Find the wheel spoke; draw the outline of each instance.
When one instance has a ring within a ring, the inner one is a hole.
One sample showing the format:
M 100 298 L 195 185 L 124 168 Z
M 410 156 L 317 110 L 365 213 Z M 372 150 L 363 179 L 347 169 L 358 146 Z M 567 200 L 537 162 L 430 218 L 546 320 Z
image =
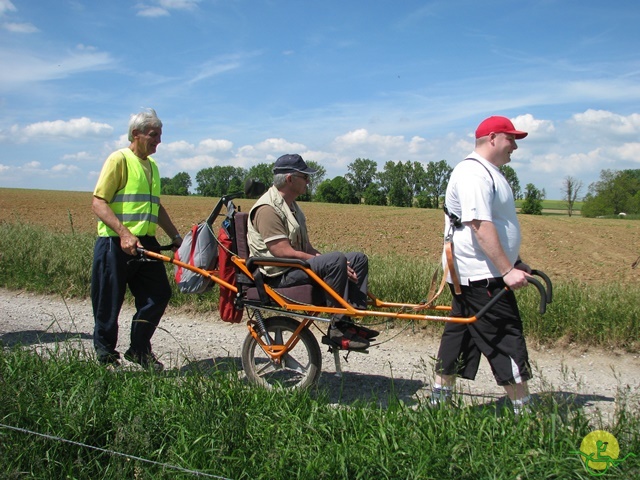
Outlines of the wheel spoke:
M 264 376 L 264 375 L 272 373 L 280 369 L 273 361 L 267 361 L 258 368 L 256 368 L 256 372 L 259 376 Z M 256 363 L 256 367 L 260 365 Z
M 299 373 L 306 373 L 308 369 L 305 364 L 304 366 L 299 362 L 290 354 L 285 354 L 283 357 L 283 363 L 286 369 L 295 371 Z

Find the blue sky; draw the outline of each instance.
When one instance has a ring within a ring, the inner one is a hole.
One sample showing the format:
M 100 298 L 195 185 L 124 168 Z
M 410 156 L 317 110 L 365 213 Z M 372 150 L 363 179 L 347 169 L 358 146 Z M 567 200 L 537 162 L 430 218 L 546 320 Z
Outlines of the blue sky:
M 195 185 L 195 175 L 200 169 L 217 165 L 249 166 L 272 161 L 283 153 L 298 153 L 325 166 L 329 178 L 347 173 L 347 165 L 357 158 L 370 158 L 382 167 L 386 161 L 447 161 L 453 166 L 473 149 L 473 132 L 480 121 L 493 113 L 510 117 L 518 128 L 531 132 L 511 160 L 523 187 L 531 182 L 553 199 L 561 199 L 563 179 L 569 175 L 583 182 L 583 194 L 603 169 L 640 169 L 640 5 L 637 1 L 543 0 L 529 2 L 460 0 L 425 1 L 179 0 L 104 1 L 86 0 L 0 0 L 0 187 L 92 191 L 103 161 L 112 150 L 125 146 L 129 115 L 149 106 L 155 108 L 164 124 L 163 141 L 155 157 L 165 178 L 185 170 Z

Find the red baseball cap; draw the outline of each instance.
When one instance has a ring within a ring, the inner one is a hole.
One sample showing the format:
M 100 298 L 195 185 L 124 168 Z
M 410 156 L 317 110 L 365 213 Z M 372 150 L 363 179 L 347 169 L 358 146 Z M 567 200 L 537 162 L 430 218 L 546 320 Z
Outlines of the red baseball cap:
M 512 122 L 508 118 L 500 116 L 491 116 L 480 123 L 476 130 L 475 135 L 477 139 L 488 135 L 491 133 L 502 133 L 513 134 L 516 139 L 523 139 L 529 134 L 526 132 L 516 130 Z

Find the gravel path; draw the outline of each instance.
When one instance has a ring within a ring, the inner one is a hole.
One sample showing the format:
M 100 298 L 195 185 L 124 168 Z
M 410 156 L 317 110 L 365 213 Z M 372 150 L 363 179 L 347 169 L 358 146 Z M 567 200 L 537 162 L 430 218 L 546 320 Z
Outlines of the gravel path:
M 433 374 L 433 357 L 437 352 L 439 339 L 409 328 L 402 332 L 392 328 L 379 336 L 380 345 L 371 347 L 369 354 L 352 353 L 342 364 L 343 374 L 341 378 L 336 377 L 333 357 L 323 345 L 323 371 L 319 383 L 333 403 L 349 404 L 359 400 L 374 400 L 385 406 L 391 393 L 410 406 L 427 397 Z M 540 349 L 530 346 L 530 354 L 535 376 L 530 385 L 532 393 L 542 400 L 551 394 L 556 400 L 566 403 L 567 409 L 584 407 L 590 414 L 601 415 L 607 423 L 623 397 L 640 409 L 640 355 L 618 353 L 572 347 L 557 349 Z M 36 349 L 51 348 L 59 342 L 84 350 L 93 356 L 91 338 L 93 323 L 91 306 L 89 300 L 66 300 L 56 296 L 44 296 L 23 292 L 0 289 L 0 340 L 6 347 L 20 343 Z M 244 324 L 230 324 L 220 321 L 216 313 L 206 317 L 186 315 L 177 310 L 168 310 L 153 340 L 154 351 L 168 368 L 184 368 L 195 362 L 205 366 L 212 365 L 242 371 L 240 359 L 241 347 L 247 332 Z M 487 363 L 484 359 L 475 382 L 464 381 L 459 383 L 465 401 L 498 406 L 502 404 L 503 390 L 496 386 Z M 119 351 L 124 352 L 127 347 L 129 323 L 133 310 L 126 306 L 122 312 Z

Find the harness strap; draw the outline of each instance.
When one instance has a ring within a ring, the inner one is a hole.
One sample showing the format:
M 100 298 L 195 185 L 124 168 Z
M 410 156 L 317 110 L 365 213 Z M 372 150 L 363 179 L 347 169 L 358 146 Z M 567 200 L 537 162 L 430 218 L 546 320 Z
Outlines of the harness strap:
M 446 239 L 444 245 L 444 249 L 446 260 L 447 267 L 451 276 L 452 282 L 454 287 L 454 291 L 456 295 L 461 295 L 461 290 L 459 277 L 454 263 L 453 248 L 453 243 L 450 239 Z M 446 277 L 446 272 L 443 278 L 443 281 Z
M 453 271 L 452 280 L 454 284 L 455 293 L 459 295 L 460 286 L 458 278 L 454 268 L 449 266 L 454 262 L 452 255 L 447 254 L 447 262 L 443 269 L 443 275 L 437 290 L 436 292 L 436 286 L 438 278 L 439 269 L 436 269 L 431 280 L 429 292 L 426 301 L 417 306 L 413 307 L 413 311 L 420 311 L 420 310 L 432 308 L 435 301 L 443 292 L 447 282 L 446 281 L 447 275 L 449 271 Z M 449 250 L 452 245 L 449 241 L 448 245 L 450 245 Z M 447 244 L 445 244 L 445 252 L 447 248 Z

